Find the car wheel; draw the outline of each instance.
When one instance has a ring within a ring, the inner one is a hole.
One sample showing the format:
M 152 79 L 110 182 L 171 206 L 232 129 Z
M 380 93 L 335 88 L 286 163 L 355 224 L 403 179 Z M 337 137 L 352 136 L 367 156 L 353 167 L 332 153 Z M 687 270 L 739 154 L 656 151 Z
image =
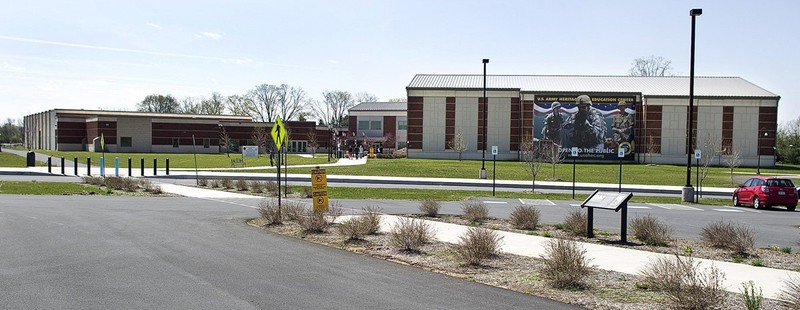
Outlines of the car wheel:
M 764 207 L 760 204 L 760 202 L 758 196 L 754 196 L 753 199 L 753 208 L 755 209 L 759 209 Z
M 796 207 L 796 205 L 788 205 L 787 208 L 788 211 L 795 211 Z
M 737 207 L 741 206 L 740 205 L 738 198 L 738 195 L 734 195 L 733 198 L 733 206 Z

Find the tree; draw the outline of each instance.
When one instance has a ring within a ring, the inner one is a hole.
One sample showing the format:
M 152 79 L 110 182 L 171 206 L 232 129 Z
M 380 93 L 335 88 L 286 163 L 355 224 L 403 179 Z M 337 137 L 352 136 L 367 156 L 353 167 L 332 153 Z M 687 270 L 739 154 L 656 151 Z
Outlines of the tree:
M 295 87 L 283 84 L 277 87 L 277 100 L 276 104 L 277 114 L 280 115 L 282 120 L 291 120 L 298 116 L 300 116 L 306 105 L 306 92 L 300 87 Z
M 407 102 L 407 98 L 403 97 L 398 97 L 394 98 L 390 98 L 388 101 L 388 102 L 403 103 Z
M 230 152 L 230 148 L 232 141 L 230 136 L 228 135 L 224 126 L 220 127 L 222 128 L 220 134 L 220 146 L 225 148 L 227 157 L 230 157 L 229 152 Z
M 260 153 L 267 154 L 267 145 L 269 138 L 270 134 L 266 128 L 262 123 L 256 123 L 251 134 L 251 138 L 256 144 L 259 148 Z
M 552 168 L 552 175 L 551 179 L 556 181 L 556 165 L 562 162 L 566 154 L 561 152 L 560 145 L 557 144 L 550 141 L 542 141 L 545 145 L 539 147 L 543 147 L 541 153 L 544 157 L 544 160 L 550 163 Z
M 312 158 L 314 158 L 318 147 L 319 146 L 319 142 L 315 127 L 310 129 L 307 135 L 307 139 L 308 147 L 312 149 Z
M 279 89 L 277 86 L 265 84 L 257 85 L 255 89 L 251 90 L 249 94 L 252 100 L 246 101 L 248 104 L 248 115 L 251 115 L 256 121 L 263 122 L 270 122 L 274 121 L 278 111 Z
M 248 95 L 233 95 L 226 97 L 225 104 L 231 114 L 236 115 L 250 115 L 250 108 L 252 104 L 252 97 Z
M 348 91 L 323 91 L 323 101 L 315 101 L 310 105 L 314 114 L 318 119 L 323 120 L 327 123 L 335 127 L 348 127 L 346 115 L 349 109 L 354 106 L 353 96 Z
M 0 143 L 23 143 L 23 127 L 20 120 L 14 120 L 8 117 L 5 122 L 0 129 Z
M 666 59 L 661 56 L 649 55 L 651 56 L 642 57 L 634 59 L 632 68 L 629 69 L 629 76 L 673 76 L 674 74 L 673 68 L 671 64 L 671 61 Z
M 652 157 L 654 153 L 660 152 L 660 146 L 656 144 L 655 139 L 655 137 L 651 134 L 649 135 L 648 136 L 648 141 L 646 147 L 646 155 L 649 156 L 649 160 L 650 164 L 653 164 L 653 161 Z
M 384 148 L 387 148 L 391 150 L 395 149 L 396 145 L 396 141 L 397 142 L 395 137 L 392 133 L 388 133 L 384 138 L 384 143 L 383 141 Z
M 734 169 L 738 167 L 741 163 L 741 154 L 739 150 L 735 149 L 730 152 L 728 156 L 725 157 L 725 161 L 726 165 L 730 170 L 731 185 L 735 185 L 736 184 L 734 180 Z
M 452 140 L 448 142 L 448 147 L 453 150 L 458 152 L 459 154 L 459 161 L 462 161 L 462 156 L 463 152 L 467 149 L 467 144 L 463 136 L 462 130 L 459 128 L 456 132 L 453 139 Z
M 185 97 L 180 100 L 180 113 L 189 114 L 201 114 L 201 108 L 200 101 L 202 101 L 202 98 L 190 97 Z
M 149 95 L 141 102 L 137 104 L 137 110 L 141 112 L 169 113 L 179 113 L 181 109 L 179 104 L 173 96 L 169 95 L 163 96 L 165 95 L 152 94 L 154 95 Z
M 531 174 L 532 178 L 532 192 L 536 191 L 535 190 L 535 184 L 536 178 L 539 173 L 540 172 L 544 162 L 543 160 L 544 158 L 540 144 L 534 144 L 533 138 L 529 134 L 525 134 L 521 143 L 520 144 L 520 152 L 522 152 L 523 158 L 526 165 L 526 170 Z
M 792 164 L 800 162 L 800 117 L 796 119 L 780 125 L 777 130 L 776 137 L 776 146 L 777 154 L 783 162 Z
M 701 149 L 701 153 L 700 164 L 698 168 L 699 172 L 698 188 L 699 192 L 699 196 L 702 197 L 702 185 L 709 172 L 709 167 L 721 149 L 721 142 L 719 139 L 712 137 L 710 131 L 706 136 L 706 137 L 703 141 Z
M 225 98 L 221 94 L 217 92 L 213 92 L 210 98 L 202 100 L 200 104 L 198 109 L 200 114 L 213 115 L 222 115 L 225 110 Z
M 373 94 L 366 92 L 360 92 L 356 94 L 355 95 L 355 103 L 370 102 L 376 102 L 380 99 L 379 98 Z

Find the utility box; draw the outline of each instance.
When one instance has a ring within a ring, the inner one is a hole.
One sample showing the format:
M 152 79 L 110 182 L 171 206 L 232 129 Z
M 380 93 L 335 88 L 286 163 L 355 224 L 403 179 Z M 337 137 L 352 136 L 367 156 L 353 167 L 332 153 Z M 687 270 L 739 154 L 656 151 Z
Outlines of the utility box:
M 31 151 L 29 151 L 28 153 L 27 151 L 26 161 L 26 165 L 27 167 L 31 167 L 35 166 L 36 163 L 35 158 L 35 153 Z

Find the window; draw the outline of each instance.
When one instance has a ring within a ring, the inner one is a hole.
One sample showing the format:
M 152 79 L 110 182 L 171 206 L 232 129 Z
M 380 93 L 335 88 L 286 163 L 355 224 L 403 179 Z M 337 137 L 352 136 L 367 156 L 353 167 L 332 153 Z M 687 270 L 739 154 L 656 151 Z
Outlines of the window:
M 358 130 L 369 130 L 370 122 L 368 121 L 359 121 L 358 124 Z
M 407 130 L 408 126 L 408 122 L 406 121 L 398 121 L 398 130 Z
M 370 124 L 370 130 L 380 130 L 382 129 L 381 122 L 382 121 L 371 121 Z
M 130 137 L 120 137 L 120 147 L 131 147 L 132 145 L 132 138 Z
M 179 146 L 179 138 L 172 138 L 172 147 L 174 148 L 178 148 Z
M 210 148 L 210 138 L 204 138 L 203 141 L 203 148 Z

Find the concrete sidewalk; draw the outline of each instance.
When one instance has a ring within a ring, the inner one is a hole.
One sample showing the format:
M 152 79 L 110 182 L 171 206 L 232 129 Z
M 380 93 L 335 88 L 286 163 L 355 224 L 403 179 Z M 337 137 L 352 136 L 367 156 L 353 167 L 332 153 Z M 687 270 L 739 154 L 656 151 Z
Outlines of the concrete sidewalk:
M 800 273 L 791 271 L 704 259 L 695 259 L 703 269 L 714 265 L 725 275 L 724 286 L 727 291 L 738 293 L 742 283 L 752 280 L 756 286 L 762 289 L 764 298 L 778 299 L 784 281 L 792 277 L 800 277 Z M 636 275 L 650 262 L 661 257 L 671 258 L 672 255 L 587 243 L 579 242 L 580 246 L 586 249 L 588 257 L 595 268 L 629 274 Z M 540 257 L 545 254 L 546 245 L 550 238 L 510 232 L 495 231 L 503 237 L 501 251 L 512 254 L 531 257 Z M 186 196 L 221 201 L 216 199 L 234 198 L 239 200 L 234 204 L 255 208 L 261 197 L 169 184 L 162 184 L 162 190 L 169 193 Z M 456 244 L 460 238 L 470 227 L 442 222 L 425 220 L 434 228 L 436 240 Z M 381 231 L 387 232 L 393 227 L 400 217 L 392 215 L 382 216 Z M 241 198 L 253 198 L 252 202 L 248 204 L 241 204 Z

